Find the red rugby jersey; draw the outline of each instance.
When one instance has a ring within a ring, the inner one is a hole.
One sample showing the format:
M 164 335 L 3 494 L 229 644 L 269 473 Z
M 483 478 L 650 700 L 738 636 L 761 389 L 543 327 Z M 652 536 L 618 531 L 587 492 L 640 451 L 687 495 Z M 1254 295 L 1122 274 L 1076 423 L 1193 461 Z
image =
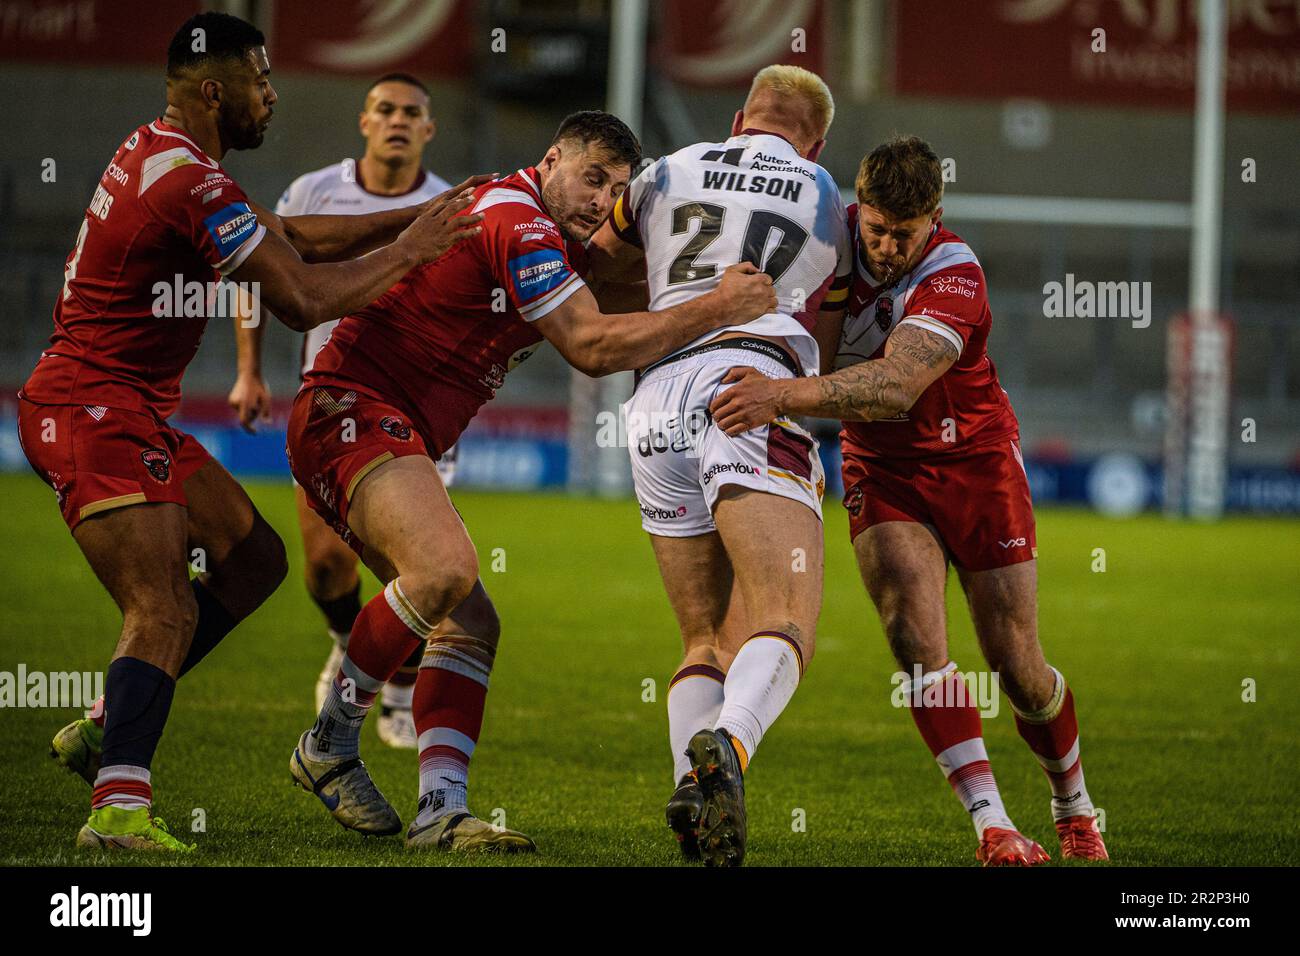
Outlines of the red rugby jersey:
M 485 214 L 480 235 L 457 244 L 435 262 L 417 267 L 372 304 L 341 321 L 304 378 L 304 387 L 342 387 L 385 401 L 407 412 L 435 456 L 448 448 L 484 403 L 493 398 L 508 372 L 532 354 L 544 338 L 532 325 L 585 286 L 580 274 L 583 252 L 582 244 L 567 242 L 545 207 L 535 167 L 477 187 L 471 211 Z
M 841 438 L 855 452 L 876 457 L 915 458 L 961 450 L 1018 434 L 1018 422 L 985 348 L 991 324 L 985 276 L 972 250 L 957 236 L 938 223 L 915 267 L 886 287 L 872 277 L 865 266 L 855 204 L 847 207 L 853 247 L 854 275 L 835 368 L 884 356 L 885 339 L 901 323 L 914 324 L 945 337 L 959 352 L 958 360 L 922 393 L 910 410 L 895 418 L 870 422 L 845 422 Z
M 20 395 L 36 403 L 96 405 L 152 412 L 165 419 L 179 403 L 181 376 L 197 350 L 211 309 L 207 284 L 237 268 L 266 235 L 239 186 L 182 131 L 157 119 L 135 130 L 118 149 L 99 182 L 65 266 L 65 283 L 54 309 L 55 331 Z

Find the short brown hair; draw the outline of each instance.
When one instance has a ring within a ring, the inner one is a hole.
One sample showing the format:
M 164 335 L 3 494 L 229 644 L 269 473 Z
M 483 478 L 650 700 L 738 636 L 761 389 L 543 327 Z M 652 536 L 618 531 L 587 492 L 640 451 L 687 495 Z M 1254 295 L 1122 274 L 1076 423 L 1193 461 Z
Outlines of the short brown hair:
M 861 162 L 855 183 L 857 199 L 860 203 L 871 206 L 898 219 L 909 219 L 932 213 L 941 203 L 943 192 L 942 170 L 938 156 L 927 142 L 916 136 L 895 136 L 870 152 Z
M 594 146 L 608 151 L 616 162 L 624 162 L 634 169 L 641 163 L 641 146 L 637 138 L 619 118 L 607 112 L 596 110 L 574 112 L 563 120 L 552 141 L 552 145 L 565 140 L 574 140 L 582 144 L 583 148 Z

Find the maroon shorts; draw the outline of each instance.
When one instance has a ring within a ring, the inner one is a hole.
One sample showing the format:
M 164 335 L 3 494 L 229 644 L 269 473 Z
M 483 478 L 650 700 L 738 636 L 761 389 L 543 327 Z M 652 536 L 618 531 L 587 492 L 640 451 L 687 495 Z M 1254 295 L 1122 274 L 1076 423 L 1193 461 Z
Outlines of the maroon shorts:
M 303 388 L 295 398 L 288 423 L 287 454 L 292 475 L 305 492 L 309 504 L 359 556 L 364 546 L 347 525 L 349 502 L 358 483 L 375 468 L 394 458 L 415 455 L 431 456 L 420 433 L 412 425 L 409 415 L 391 405 L 341 387 Z
M 989 570 L 1031 560 L 1037 556 L 1035 526 L 1030 491 L 1017 439 L 1012 438 L 962 451 L 915 459 L 885 459 L 867 456 L 850 442 L 843 442 L 844 505 L 849 512 L 851 540 L 873 525 L 891 521 L 917 522 L 934 527 L 955 566 L 971 571 Z
M 195 438 L 175 428 L 153 414 L 98 406 L 72 405 L 41 405 L 19 398 L 18 433 L 25 454 L 33 470 L 54 489 L 64 519 L 71 530 L 87 517 L 107 510 L 147 502 L 166 502 L 187 505 L 183 483 L 212 457 Z

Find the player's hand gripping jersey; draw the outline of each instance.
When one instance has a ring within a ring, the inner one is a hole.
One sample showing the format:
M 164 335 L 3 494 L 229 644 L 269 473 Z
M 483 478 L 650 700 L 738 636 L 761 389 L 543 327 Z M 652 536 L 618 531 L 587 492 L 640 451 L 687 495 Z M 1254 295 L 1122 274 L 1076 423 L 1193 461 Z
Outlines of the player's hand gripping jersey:
M 370 469 L 393 457 L 422 453 L 436 459 L 446 453 L 482 405 L 493 397 L 508 372 L 536 351 L 543 339 L 532 323 L 551 312 L 582 287 L 582 245 L 567 242 L 543 205 L 536 169 L 529 168 L 477 188 L 471 211 L 485 214 L 480 235 L 456 245 L 437 261 L 416 268 L 370 306 L 340 322 L 306 374 L 289 422 L 290 467 L 315 508 L 355 548 L 357 543 L 346 527 L 347 503 L 356 484 Z M 352 422 L 356 433 L 345 433 L 344 421 Z
M 771 276 L 779 302 L 778 311 L 748 323 L 715 330 L 683 348 L 683 352 L 720 335 L 736 331 L 787 338 L 804 370 L 811 375 L 818 371 L 817 344 L 811 333 L 818 310 L 827 299 L 842 302 L 851 267 L 844 205 L 832 177 L 821 166 L 800 156 L 790 142 L 775 134 L 746 132 L 720 143 L 695 144 L 658 160 L 635 177 L 614 208 L 613 223 L 619 237 L 645 250 L 651 310 L 666 309 L 715 288 L 725 267 L 748 260 Z

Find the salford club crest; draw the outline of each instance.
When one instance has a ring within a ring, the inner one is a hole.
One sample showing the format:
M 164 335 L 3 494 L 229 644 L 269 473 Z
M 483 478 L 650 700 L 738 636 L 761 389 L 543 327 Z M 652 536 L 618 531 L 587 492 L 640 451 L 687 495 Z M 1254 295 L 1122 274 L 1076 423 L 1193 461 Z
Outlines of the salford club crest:
M 890 330 L 892 323 L 892 309 L 893 301 L 892 296 L 882 295 L 876 300 L 875 322 L 882 331 L 887 332 Z
M 864 494 L 860 485 L 854 485 L 845 496 L 843 502 L 845 508 L 847 509 L 851 516 L 855 518 L 859 516 L 863 508 L 864 502 Z
M 141 454 L 142 460 L 152 478 L 160 484 L 167 484 L 170 480 L 170 458 L 164 449 L 153 448 L 145 450 Z
M 411 428 L 399 418 L 392 416 L 385 416 L 379 423 L 380 427 L 388 434 L 395 439 L 406 442 L 411 439 Z

